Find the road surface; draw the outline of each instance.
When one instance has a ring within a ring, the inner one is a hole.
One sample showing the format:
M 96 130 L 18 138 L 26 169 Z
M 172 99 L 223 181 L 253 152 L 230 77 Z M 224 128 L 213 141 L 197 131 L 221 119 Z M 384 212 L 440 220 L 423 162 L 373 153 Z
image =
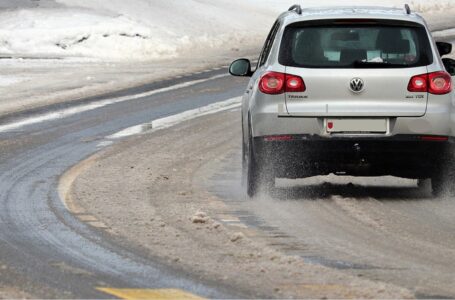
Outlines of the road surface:
M 216 298 L 251 297 L 250 291 L 231 286 L 229 281 L 220 282 L 185 272 L 126 243 L 120 243 L 104 232 L 89 226 L 67 210 L 58 192 L 59 177 L 68 169 L 115 142 L 108 137 L 126 128 L 241 95 L 247 81 L 224 76 L 227 70 L 215 70 L 157 83 L 105 96 L 73 102 L 70 108 L 61 103 L 50 108 L 9 116 L 0 121 L 0 224 L 0 285 L 15 288 L 34 297 L 47 298 L 107 298 L 112 296 L 103 292 L 99 288 L 169 288 L 183 290 L 200 296 Z M 239 112 L 230 112 L 226 122 L 216 117 L 196 130 L 201 135 L 216 127 L 217 137 L 226 140 L 220 144 L 211 145 L 203 151 L 218 151 L 219 157 L 207 162 L 214 175 L 204 181 L 192 178 L 193 183 L 201 186 L 224 202 L 226 213 L 233 214 L 247 227 L 262 233 L 262 237 L 276 250 L 301 257 L 308 263 L 337 270 L 342 275 L 365 279 L 373 282 L 393 284 L 411 290 L 415 297 L 455 297 L 454 280 L 455 264 L 453 260 L 455 247 L 455 200 L 447 198 L 435 199 L 430 196 L 428 186 L 418 189 L 414 181 L 381 178 L 373 180 L 329 177 L 303 181 L 278 181 L 279 188 L 271 195 L 247 201 L 240 186 L 240 142 L 232 137 L 239 133 Z M 196 140 L 186 146 L 194 149 L 204 145 Z M 133 226 L 125 240 L 132 239 L 138 229 Z M 190 121 L 184 125 L 190 129 L 198 121 Z M 124 205 L 123 212 L 127 212 L 129 207 Z M 135 156 L 125 148 L 128 156 Z M 93 182 L 102 178 L 102 172 Z M 266 235 L 275 236 L 268 241 Z M 210 141 L 210 131 L 205 138 Z
M 144 122 L 236 96 L 243 84 L 237 80 L 227 80 L 223 77 L 189 87 L 172 90 L 133 100 L 120 102 L 74 114 L 63 104 L 50 108 L 58 114 L 50 115 L 42 110 L 32 111 L 0 120 L 0 191 L 0 263 L 3 267 L 0 286 L 16 287 L 34 297 L 45 298 L 101 298 L 110 296 L 101 292 L 96 288 L 105 287 L 179 288 L 204 297 L 239 297 L 248 295 L 208 282 L 204 282 L 148 259 L 136 251 L 119 246 L 74 217 L 65 207 L 58 194 L 58 178 L 69 168 L 104 147 L 101 143 L 104 138 L 124 128 Z M 165 88 L 184 82 L 225 74 L 225 69 L 161 82 L 103 97 L 109 99 Z M 102 97 L 79 101 L 80 107 L 104 101 Z M 222 91 L 209 89 L 223 83 Z M 58 117 L 66 112 L 66 118 Z

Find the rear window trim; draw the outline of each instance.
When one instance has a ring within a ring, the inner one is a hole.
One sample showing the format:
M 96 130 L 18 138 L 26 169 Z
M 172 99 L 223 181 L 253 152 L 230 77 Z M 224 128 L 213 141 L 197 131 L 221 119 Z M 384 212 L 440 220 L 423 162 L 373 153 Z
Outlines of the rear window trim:
M 283 49 L 286 45 L 284 38 L 288 29 L 288 28 L 317 27 L 340 27 L 340 25 L 345 26 L 351 24 L 357 27 L 372 27 L 376 26 L 393 27 L 400 27 L 417 28 L 423 31 L 427 37 L 425 40 L 427 53 L 427 61 L 412 65 L 408 65 L 387 67 L 387 65 L 383 65 L 382 69 L 388 69 L 393 68 L 397 69 L 421 67 L 427 67 L 432 64 L 433 64 L 435 59 L 431 45 L 431 41 L 429 39 L 426 27 L 419 23 L 405 20 L 385 19 L 356 19 L 350 18 L 348 19 L 343 18 L 339 19 L 330 19 L 314 20 L 293 22 L 287 25 L 283 30 L 278 57 L 278 62 L 282 65 L 288 67 L 292 67 L 312 69 L 358 69 L 351 66 L 317 66 L 294 64 L 288 64 L 289 60 L 287 58 L 283 58 Z M 371 69 L 381 69 L 381 67 L 375 66 L 371 66 Z

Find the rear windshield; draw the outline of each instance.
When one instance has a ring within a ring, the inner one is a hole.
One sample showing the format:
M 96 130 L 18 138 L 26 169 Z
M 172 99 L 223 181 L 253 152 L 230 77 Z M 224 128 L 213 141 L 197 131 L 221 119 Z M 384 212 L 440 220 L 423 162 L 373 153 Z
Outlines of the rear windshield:
M 288 66 L 312 68 L 400 68 L 424 66 L 431 64 L 433 60 L 431 49 L 426 31 L 423 26 L 411 24 L 390 24 L 374 20 L 367 23 L 358 22 L 354 23 L 336 20 L 324 24 L 312 23 L 298 23 L 288 26 L 285 30 L 281 46 L 279 60 L 281 64 Z

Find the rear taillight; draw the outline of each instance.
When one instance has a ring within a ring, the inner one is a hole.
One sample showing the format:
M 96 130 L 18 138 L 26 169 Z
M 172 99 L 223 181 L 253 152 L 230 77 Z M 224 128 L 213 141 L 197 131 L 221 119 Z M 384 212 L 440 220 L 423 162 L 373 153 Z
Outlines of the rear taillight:
M 451 77 L 447 72 L 443 71 L 439 72 L 429 73 L 429 92 L 433 94 L 440 95 L 450 93 L 452 90 L 452 81 Z
M 412 77 L 408 85 L 408 91 L 413 92 L 426 92 L 437 95 L 449 94 L 452 90 L 452 83 L 451 76 L 446 72 L 442 71 L 440 72 L 433 72 L 433 73 L 417 75 Z
M 276 72 L 269 72 L 264 75 L 261 78 L 259 83 L 259 87 L 260 91 L 266 94 L 280 94 L 284 92 L 285 78 L 285 74 Z
M 428 74 L 423 74 L 421 75 L 413 76 L 410 81 L 408 85 L 408 91 L 413 92 L 428 92 Z
M 303 92 L 307 89 L 306 88 L 305 84 L 302 78 L 298 76 L 288 74 L 287 73 L 285 77 L 286 79 L 286 90 L 285 92 Z
M 268 72 L 262 76 L 259 82 L 259 87 L 260 91 L 266 94 L 279 94 L 291 92 L 304 92 L 306 89 L 303 79 L 301 77 L 293 75 L 276 72 Z

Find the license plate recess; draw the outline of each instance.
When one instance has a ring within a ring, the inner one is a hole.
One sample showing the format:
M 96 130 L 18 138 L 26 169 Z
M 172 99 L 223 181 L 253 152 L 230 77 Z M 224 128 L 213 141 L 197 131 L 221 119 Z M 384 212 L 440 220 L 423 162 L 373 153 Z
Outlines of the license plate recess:
M 384 118 L 326 118 L 325 121 L 326 132 L 331 133 L 374 133 L 378 134 L 383 133 L 387 133 L 388 129 L 388 119 Z

